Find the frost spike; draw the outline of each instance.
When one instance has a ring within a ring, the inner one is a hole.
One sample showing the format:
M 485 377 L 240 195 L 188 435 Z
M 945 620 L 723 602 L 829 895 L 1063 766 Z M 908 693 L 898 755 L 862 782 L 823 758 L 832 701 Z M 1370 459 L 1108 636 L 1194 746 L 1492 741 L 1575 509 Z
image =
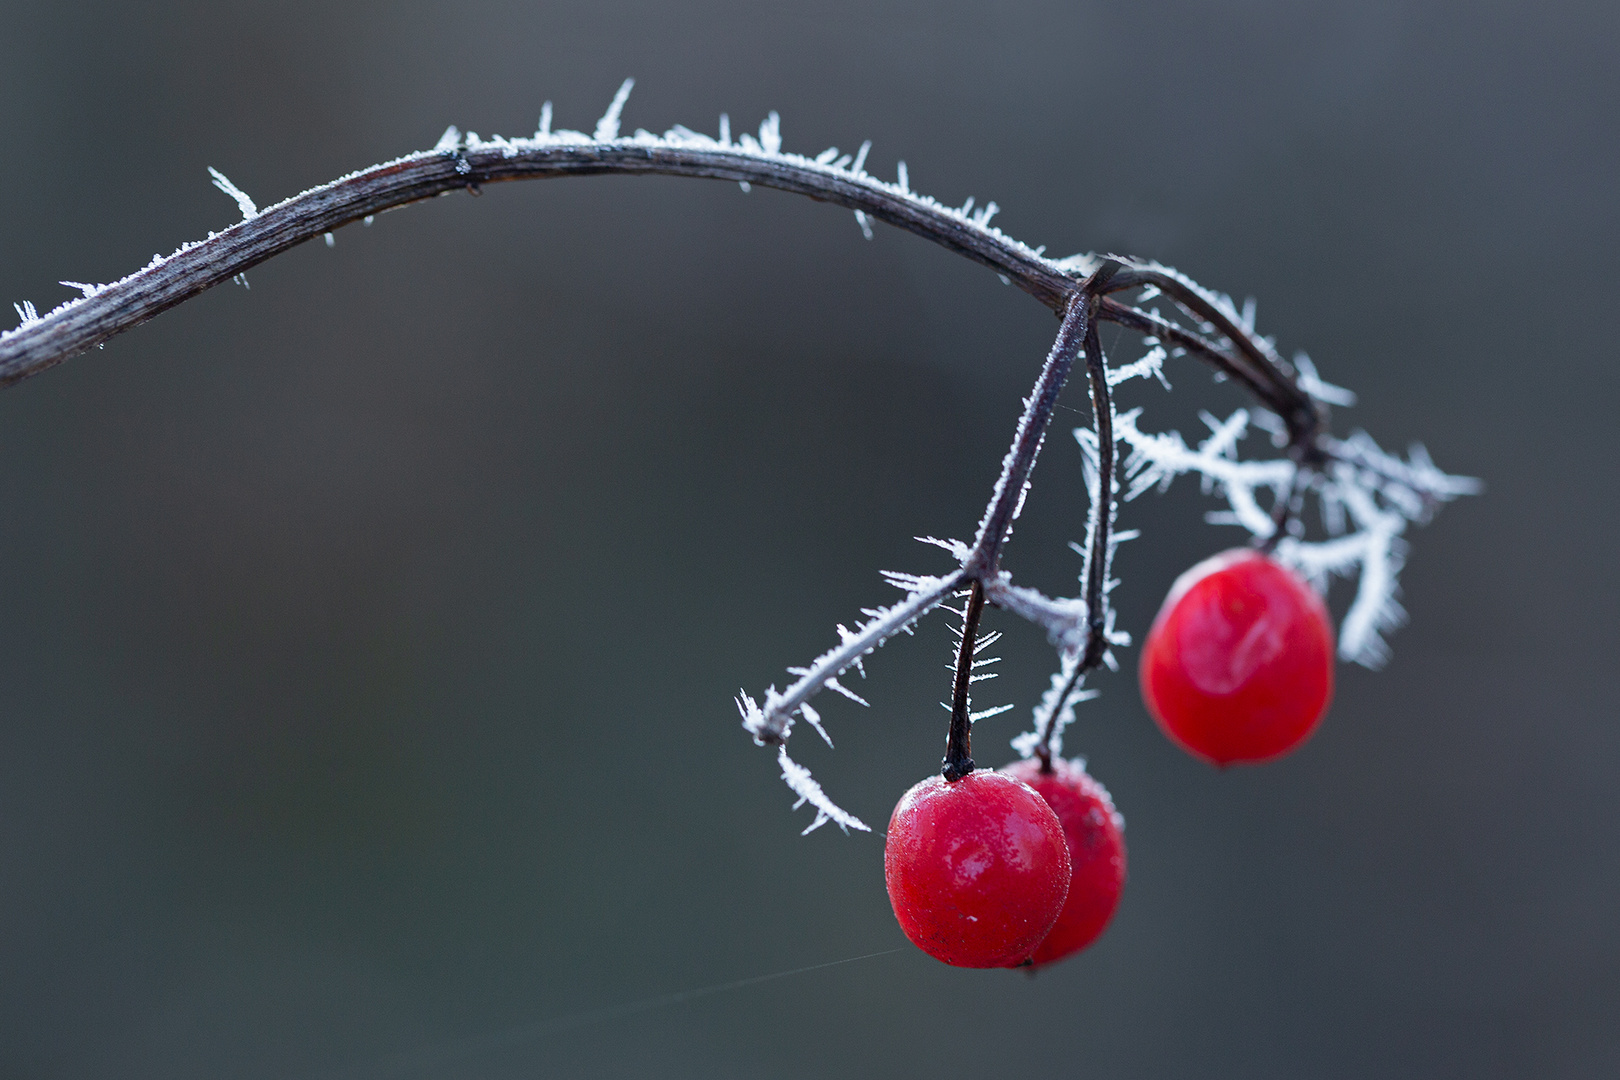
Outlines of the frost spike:
M 868 701 L 844 687 L 837 678 L 827 679 L 826 688 L 836 692 L 862 706 L 871 707 Z
M 609 142 L 619 138 L 621 113 L 634 85 L 634 78 L 626 78 L 618 89 L 608 108 L 596 125 L 593 136 L 597 142 Z
M 833 743 L 821 722 L 819 713 L 807 703 L 803 703 L 799 707 L 800 714 L 822 738 L 829 748 L 833 748 Z
M 1347 407 L 1356 405 L 1357 396 L 1353 391 L 1329 384 L 1321 380 L 1315 367 L 1307 353 L 1301 351 L 1295 353 L 1294 362 L 1299 387 L 1309 396 L 1326 404 Z
M 258 214 L 258 209 L 253 199 L 245 193 L 214 167 L 209 166 L 208 170 L 216 187 L 236 201 L 244 221 L 252 219 Z
M 553 115 L 553 103 L 548 100 L 543 103 L 535 138 L 540 139 L 550 138 Z
M 442 154 L 453 153 L 461 146 L 462 136 L 457 126 L 452 124 L 448 126 L 433 148 L 433 152 Z
M 778 748 L 778 762 L 782 772 L 782 778 L 799 798 L 794 809 L 808 802 L 817 810 L 816 818 L 800 835 L 805 835 L 831 820 L 847 833 L 850 828 L 870 832 L 870 828 L 857 818 L 838 807 L 828 798 L 806 768 L 790 759 L 784 745 Z

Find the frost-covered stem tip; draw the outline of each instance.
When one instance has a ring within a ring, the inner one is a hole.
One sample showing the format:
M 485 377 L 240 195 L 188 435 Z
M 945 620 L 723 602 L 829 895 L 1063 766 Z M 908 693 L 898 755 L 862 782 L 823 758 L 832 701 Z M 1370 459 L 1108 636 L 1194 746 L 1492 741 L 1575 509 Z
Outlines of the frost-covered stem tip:
M 1052 762 L 1054 754 L 1053 744 L 1060 729 L 1059 718 L 1072 700 L 1086 673 L 1080 664 L 1075 663 L 1054 702 L 1050 717 L 1046 721 L 1044 733 L 1036 732 L 1041 736 L 1035 751 L 1041 772 L 1049 774 L 1055 771 Z
M 970 685 L 972 680 L 979 626 L 985 603 L 984 583 L 976 579 L 972 584 L 963 615 L 963 624 L 954 677 L 951 716 L 945 756 L 942 763 L 942 776 L 950 783 L 969 775 L 976 767 L 971 755 Z

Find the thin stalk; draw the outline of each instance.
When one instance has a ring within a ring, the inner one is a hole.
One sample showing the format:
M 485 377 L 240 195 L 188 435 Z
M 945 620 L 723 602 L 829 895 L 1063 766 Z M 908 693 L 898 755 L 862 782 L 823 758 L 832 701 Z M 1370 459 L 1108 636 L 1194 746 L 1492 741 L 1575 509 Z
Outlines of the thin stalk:
M 1061 392 L 1072 369 L 1073 363 L 1094 323 L 1093 289 L 1110 277 L 1120 264 L 1109 262 L 1101 268 L 1069 298 L 1059 330 L 1020 419 L 1012 445 L 1004 459 L 1003 468 L 981 522 L 969 557 L 964 561 L 963 569 L 975 579 L 998 572 L 1000 554 L 1023 502 L 1025 490 Z
M 1057 719 L 1064 711 L 1084 676 L 1087 669 L 1077 663 L 1057 700 L 1057 706 L 1052 712 L 1045 737 L 1036 748 L 1036 755 L 1040 764 L 1040 772 L 1049 774 L 1055 771 L 1052 765 L 1052 743 L 1057 727 Z
M 982 581 L 973 580 L 965 612 L 954 678 L 951 718 L 945 754 L 942 764 L 942 776 L 949 782 L 954 782 L 970 774 L 976 766 L 971 756 L 970 686 L 979 626 L 985 604 L 985 593 Z
M 1088 622 L 1085 647 L 1058 698 L 1043 739 L 1036 750 L 1042 772 L 1052 772 L 1052 740 L 1058 727 L 1058 720 L 1085 674 L 1101 665 L 1107 649 L 1105 605 L 1109 548 L 1111 537 L 1115 453 L 1113 430 L 1113 409 L 1105 359 L 1093 319 L 1083 339 L 1098 452 L 1098 480 L 1087 564 L 1085 599 Z
M 1085 594 L 1088 618 L 1087 647 L 1078 670 L 1088 670 L 1099 665 L 1106 650 L 1104 608 L 1112 516 L 1114 460 L 1113 412 L 1105 362 L 1094 320 L 1087 328 L 1085 350 L 1098 453 L 1098 488 Z

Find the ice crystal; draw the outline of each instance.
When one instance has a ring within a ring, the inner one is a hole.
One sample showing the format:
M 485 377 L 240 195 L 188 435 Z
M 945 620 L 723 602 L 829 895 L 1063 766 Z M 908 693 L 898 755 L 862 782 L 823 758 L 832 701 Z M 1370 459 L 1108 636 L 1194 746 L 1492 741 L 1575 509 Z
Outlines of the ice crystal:
M 1155 487 L 1164 491 L 1179 474 L 1198 473 L 1205 493 L 1224 498 L 1229 509 L 1205 515 L 1211 523 L 1241 526 L 1259 541 L 1272 538 L 1278 501 L 1314 493 L 1328 539 L 1310 542 L 1295 534 L 1278 538 L 1273 555 L 1325 593 L 1330 576 L 1357 577 L 1357 591 L 1339 630 L 1339 655 L 1373 669 L 1386 663 L 1390 652 L 1382 634 L 1401 626 L 1406 616 L 1399 602 L 1398 576 L 1406 557 L 1403 534 L 1409 524 L 1426 522 L 1438 504 L 1481 489 L 1477 479 L 1447 475 L 1434 466 L 1422 446 L 1414 446 L 1405 461 L 1382 450 L 1364 431 L 1346 440 L 1323 440 L 1331 461 L 1323 473 L 1301 476 L 1295 462 L 1286 459 L 1239 460 L 1236 449 L 1251 423 L 1250 410 L 1238 409 L 1222 421 L 1205 412 L 1200 415 L 1211 433 L 1193 450 L 1178 432 L 1151 434 L 1140 431 L 1140 408 L 1117 416 L 1116 435 L 1131 449 L 1125 463 L 1128 501 Z M 1331 394 L 1341 401 L 1354 400 L 1348 391 L 1321 382 L 1306 358 L 1300 376 L 1313 387 L 1313 396 Z M 1266 492 L 1270 509 L 1261 505 L 1261 492 Z
M 1151 343 L 1150 351 L 1134 362 L 1115 368 L 1109 368 L 1107 372 L 1107 380 L 1110 387 L 1116 386 L 1132 378 L 1154 378 L 1167 390 L 1172 389 L 1169 382 L 1163 371 L 1163 362 L 1170 357 L 1164 347 L 1155 341 Z
M 618 89 L 606 111 L 596 124 L 593 136 L 594 140 L 600 142 L 610 142 L 619 138 L 620 126 L 622 112 L 634 85 L 634 78 L 626 78 Z
M 790 759 L 784 744 L 778 748 L 778 762 L 782 772 L 782 778 L 799 798 L 794 805 L 794 810 L 808 802 L 816 811 L 814 820 L 803 830 L 801 835 L 808 834 L 830 821 L 838 825 L 846 834 L 850 828 L 870 833 L 870 827 L 832 802 L 806 768 Z
M 254 200 L 250 197 L 216 169 L 211 166 L 207 169 L 212 178 L 213 184 L 221 191 L 235 200 L 242 215 L 244 221 L 249 220 L 256 216 L 259 212 Z

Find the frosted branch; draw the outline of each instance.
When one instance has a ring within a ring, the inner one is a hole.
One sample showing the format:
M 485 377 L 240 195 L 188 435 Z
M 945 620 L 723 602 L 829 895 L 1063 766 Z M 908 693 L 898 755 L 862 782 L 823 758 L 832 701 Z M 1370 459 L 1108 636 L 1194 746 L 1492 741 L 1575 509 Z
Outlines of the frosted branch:
M 1404 461 L 1384 451 L 1362 431 L 1343 441 L 1323 437 L 1315 446 L 1325 459 L 1324 471 L 1301 479 L 1299 466 L 1290 460 L 1237 460 L 1236 445 L 1247 432 L 1251 416 L 1240 408 L 1223 421 L 1202 413 L 1210 434 L 1193 450 L 1178 433 L 1148 434 L 1138 428 L 1139 409 L 1118 416 L 1120 439 L 1132 448 L 1126 461 L 1127 501 L 1154 487 L 1165 490 L 1177 475 L 1199 473 L 1205 493 L 1224 497 L 1230 509 L 1206 515 L 1211 523 L 1240 525 L 1258 541 L 1273 540 L 1274 555 L 1325 593 L 1331 576 L 1358 577 L 1357 593 L 1340 627 L 1338 652 L 1343 659 L 1376 668 L 1386 663 L 1390 652 L 1382 634 L 1401 626 L 1406 615 L 1399 602 L 1398 576 L 1405 558 L 1404 532 L 1409 524 L 1426 522 L 1440 503 L 1482 490 L 1477 479 L 1447 475 L 1438 469 L 1421 446 L 1415 446 Z M 1296 485 L 1317 495 L 1329 539 L 1311 543 L 1295 535 L 1275 536 L 1280 511 L 1295 494 Z M 1262 508 L 1257 492 L 1269 489 L 1272 511 Z M 1311 367 L 1307 384 L 1324 388 Z
M 1219 421 L 1206 412 L 1200 414 L 1212 433 L 1195 449 L 1189 448 L 1180 433 L 1150 434 L 1141 432 L 1137 424 L 1141 409 L 1134 409 L 1118 417 L 1119 438 L 1131 448 L 1124 467 L 1127 484 L 1124 500 L 1131 501 L 1152 488 L 1166 491 L 1174 477 L 1190 471 L 1202 475 L 1204 491 L 1227 498 L 1231 511 L 1210 519 L 1216 523 L 1240 524 L 1257 538 L 1269 538 L 1275 527 L 1271 514 L 1260 506 L 1256 491 L 1269 487 L 1273 499 L 1286 498 L 1299 468 L 1291 460 L 1237 461 L 1235 443 L 1247 433 L 1249 411 L 1239 408 L 1224 421 Z
M 1215 335 L 1231 344 L 1233 352 L 1221 354 L 1231 373 L 1237 375 L 1282 417 L 1296 443 L 1310 442 L 1323 425 L 1324 413 L 1277 352 L 1273 340 L 1256 332 L 1255 321 L 1256 309 L 1252 299 L 1240 311 L 1229 296 L 1203 287 L 1179 271 L 1152 261 L 1129 261 L 1126 270 L 1113 280 L 1111 291 L 1147 286 L 1156 294 L 1164 295 L 1197 321 L 1197 335 Z
M 1092 297 L 1084 290 L 1075 293 L 1067 303 L 1064 319 L 1035 386 L 1028 398 L 989 502 L 979 524 L 972 551 L 965 567 L 975 578 L 995 574 L 1000 553 L 1027 495 L 1030 474 L 1043 443 L 1056 402 L 1075 360 L 1088 336 L 1096 336 L 1091 313 Z M 1109 273 L 1118 264 L 1111 264 L 1105 269 L 1099 269 L 1088 284 Z
M 835 682 L 845 671 L 942 602 L 963 582 L 964 574 L 959 570 L 943 577 L 913 578 L 915 586 L 905 600 L 888 608 L 874 610 L 869 620 L 860 624 L 855 632 L 839 625 L 840 644 L 819 657 L 806 668 L 797 669 L 801 677 L 785 691 L 767 690 L 762 706 L 744 693 L 738 700 L 744 727 L 760 745 L 784 743 L 790 734 L 794 715 L 806 701 Z
M 808 834 L 831 820 L 847 833 L 850 828 L 870 833 L 870 827 L 833 803 L 814 779 L 808 769 L 788 757 L 786 745 L 778 746 L 778 762 L 782 772 L 782 778 L 800 799 L 794 804 L 794 810 L 808 803 L 817 811 L 811 824 L 804 829 L 801 835 Z
M 258 209 L 253 199 L 240 189 L 219 171 L 211 166 L 207 169 L 216 187 L 236 201 L 244 221 L 249 220 L 258 214 Z
M 1052 309 L 1063 312 L 1078 283 L 1101 263 L 1090 255 L 1057 260 L 1006 235 L 989 220 L 995 208 L 952 207 L 911 191 L 904 170 L 894 184 L 868 174 L 864 158 L 824 162 L 783 151 L 779 118 L 771 113 L 755 135 L 744 134 L 734 142 L 725 117 L 717 139 L 678 125 L 658 136 L 641 129 L 625 137 L 620 124 L 631 84 L 627 80 L 592 134 L 553 128 L 550 102 L 542 111 L 539 128 L 532 137 L 483 139 L 452 126 L 434 147 L 346 175 L 263 209 L 217 170 L 211 170 L 216 186 L 236 200 L 244 220 L 201 241 L 191 242 L 131 273 L 0 335 L 0 385 L 8 385 L 94 347 L 215 285 L 242 277 L 247 270 L 288 249 L 384 211 L 452 192 L 505 181 L 613 173 L 681 175 L 772 187 L 837 205 L 921 236 L 992 269 Z M 1101 317 L 1128 310 L 1115 303 Z
M 986 582 L 987 600 L 996 606 L 1045 629 L 1050 643 L 1061 651 L 1084 651 L 1089 623 L 1087 606 L 1083 598 L 1050 598 L 1036 590 L 1011 584 L 1004 573 L 996 579 Z
M 1126 501 L 1190 471 L 1229 505 L 1209 520 L 1240 525 L 1322 589 L 1333 576 L 1359 576 L 1358 591 L 1340 631 L 1341 654 L 1374 665 L 1388 653 L 1381 636 L 1405 617 L 1396 598 L 1408 524 L 1427 520 L 1442 502 L 1481 490 L 1477 481 L 1440 472 L 1419 445 L 1401 460 L 1360 431 L 1341 441 L 1325 435 L 1327 406 L 1351 405 L 1355 395 L 1323 380 L 1306 354 L 1285 363 L 1271 339 L 1257 332 L 1255 302 L 1239 304 L 1156 262 L 1082 254 L 1055 259 L 1008 236 L 991 223 L 1001 209 L 993 200 L 950 206 L 915 192 L 903 161 L 892 184 L 869 174 L 870 140 L 851 155 L 831 147 L 812 158 L 784 151 L 780 116 L 771 111 L 754 132 L 734 133 L 724 113 L 714 138 L 678 124 L 658 136 L 641 128 L 626 136 L 622 119 L 635 81 L 626 78 L 590 133 L 555 127 L 553 105 L 545 102 L 533 137 L 484 139 L 451 125 L 432 148 L 350 174 L 263 209 L 218 170 L 209 168 L 214 185 L 235 201 L 243 219 L 109 284 L 61 283 L 81 293 L 42 315 L 30 301 L 14 304 L 21 325 L 0 334 L 0 385 L 10 385 L 92 347 L 226 280 L 246 283 L 246 270 L 317 235 L 332 245 L 334 229 L 399 206 L 503 181 L 614 173 L 679 175 L 775 188 L 851 210 L 867 240 L 878 221 L 912 232 L 985 266 L 1063 316 L 1062 326 L 1025 406 L 972 543 L 926 538 L 952 555 L 959 568 L 943 576 L 886 574 L 907 596 L 898 604 L 868 611 L 854 631 L 839 626 L 839 644 L 802 669 L 787 690 L 736 698 L 745 729 L 761 744 L 776 745 L 784 781 L 817 814 L 807 832 L 831 820 L 844 829 L 868 827 L 833 804 L 784 747 L 797 717 L 833 742 L 810 698 L 826 688 L 866 705 L 839 680 L 845 671 L 966 585 L 972 587 L 953 697 L 953 733 L 1001 709 L 970 711 L 967 690 L 978 669 L 975 606 L 986 601 L 1041 625 L 1060 654 L 1061 666 L 1035 715 L 1035 730 L 1017 741 L 1021 753 L 1056 753 L 1076 703 L 1095 695 L 1082 682 L 1098 664 L 1117 666 L 1111 647 L 1130 641 L 1114 628 L 1112 560 L 1117 543 L 1131 535 L 1115 533 L 1114 456 L 1117 442 L 1130 448 L 1123 467 Z M 1064 384 L 1081 352 L 1085 354 L 1096 430 L 1076 432 L 1085 456 L 1088 513 L 1080 599 L 1054 599 L 1012 584 L 999 565 Z M 1169 388 L 1163 364 L 1181 356 L 1194 357 L 1242 385 L 1266 408 L 1218 420 L 1204 414 L 1211 433 L 1193 448 L 1174 432 L 1153 436 L 1137 427 L 1140 410 L 1115 415 L 1110 389 L 1132 378 L 1155 379 Z M 1106 367 L 1096 332 L 1099 319 L 1142 332 L 1150 349 L 1139 360 L 1113 371 Z M 1243 461 L 1235 449 L 1252 423 L 1272 431 L 1287 460 Z M 1314 492 L 1329 539 L 1307 543 L 1294 507 Z M 1142 306 L 1161 296 L 1174 306 L 1182 323 Z M 970 766 L 964 733 L 958 764 Z M 1135 305 L 1116 298 L 1137 289 Z

